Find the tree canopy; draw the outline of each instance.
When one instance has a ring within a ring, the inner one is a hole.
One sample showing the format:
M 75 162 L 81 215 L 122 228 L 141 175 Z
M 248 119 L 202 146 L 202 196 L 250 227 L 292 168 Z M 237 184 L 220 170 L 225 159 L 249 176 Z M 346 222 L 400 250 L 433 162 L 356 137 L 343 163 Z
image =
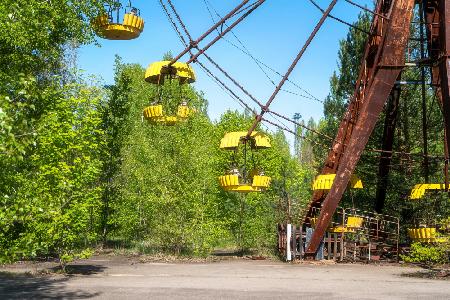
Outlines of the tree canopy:
M 283 131 L 270 131 L 261 124 L 256 129 L 270 137 L 272 148 L 252 153 L 254 164 L 272 178 L 272 185 L 263 193 L 238 194 L 224 191 L 219 186 L 218 177 L 226 173 L 233 165 L 232 153 L 219 149 L 220 140 L 227 132 L 247 130 L 254 120 L 250 112 L 225 111 L 218 121 L 211 121 L 207 115 L 208 101 L 202 92 L 188 85 L 180 85 L 176 79 L 166 81 L 160 87 L 144 82 L 144 68 L 136 64 L 125 64 L 116 57 L 114 83 L 104 87 L 96 80 L 88 80 L 78 73 L 74 56 L 78 46 L 96 42 L 90 20 L 102 13 L 104 3 L 113 1 L 83 0 L 78 1 L 3 0 L 0 6 L 0 262 L 41 257 L 58 257 L 62 265 L 74 258 L 88 255 L 92 249 L 111 242 L 142 251 L 197 255 L 207 255 L 217 247 L 242 251 L 272 252 L 275 248 L 277 223 L 297 223 L 310 198 L 312 178 L 320 169 L 329 147 L 320 135 L 296 128 L 304 139 L 293 156 Z M 423 144 L 428 143 L 429 154 L 442 155 L 444 131 L 441 112 L 432 87 L 427 87 L 423 103 L 418 86 L 406 86 L 402 89 L 395 137 L 394 150 L 403 154 L 393 156 L 386 188 L 387 194 L 382 212 L 401 217 L 403 228 L 419 220 L 448 222 L 450 206 L 446 195 L 427 195 L 425 201 L 413 203 L 407 201 L 407 195 L 414 184 L 427 180 L 442 182 L 443 159 L 430 159 L 427 174 L 423 170 Z M 347 37 L 340 42 L 337 70 L 330 79 L 330 92 L 324 103 L 324 117 L 319 120 L 308 120 L 307 127 L 333 137 L 353 93 L 366 38 L 363 31 L 350 28 Z M 346 193 L 341 205 L 373 210 L 376 188 L 379 183 L 378 168 L 379 153 L 365 151 L 356 172 L 362 179 L 366 188 L 362 191 Z M 187 100 L 194 113 L 184 122 L 171 126 L 149 123 L 143 117 L 143 109 L 152 103 L 163 100 L 169 112 L 174 113 L 183 98 Z M 384 111 L 366 148 L 379 148 L 383 138 Z M 422 128 L 423 122 L 417 113 L 425 106 L 429 108 L 426 112 L 426 130 L 431 133 L 425 141 Z M 369 14 L 361 14 L 356 27 L 368 30 L 370 21 Z M 412 41 L 409 59 L 420 59 L 417 41 Z M 405 78 L 418 78 L 420 72 L 416 69 L 408 69 L 401 74 Z M 236 154 L 235 165 L 243 162 L 242 148 Z M 412 31 L 417 36 L 417 22 Z M 163 59 L 172 58 L 169 51 Z

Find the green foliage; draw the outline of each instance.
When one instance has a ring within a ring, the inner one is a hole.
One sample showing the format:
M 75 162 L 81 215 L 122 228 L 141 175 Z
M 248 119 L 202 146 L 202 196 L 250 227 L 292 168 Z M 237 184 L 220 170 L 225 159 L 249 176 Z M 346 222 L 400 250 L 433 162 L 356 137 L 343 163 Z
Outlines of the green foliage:
M 0 165 L 3 171 L 0 175 L 0 181 L 8 183 L 12 177 L 21 167 L 19 163 L 35 141 L 35 128 L 40 117 L 50 109 L 55 86 L 67 82 L 69 71 L 65 69 L 66 63 L 64 54 L 69 46 L 93 42 L 93 34 L 88 20 L 97 14 L 102 7 L 103 1 L 92 0 L 70 1 L 57 0 L 53 1 L 43 1 L 37 0 L 25 1 L 21 0 L 17 1 L 5 0 L 0 3 L 0 118 Z M 0 191 L 10 193 L 14 185 L 5 184 L 0 186 Z
M 67 251 L 59 257 L 59 261 L 62 272 L 66 272 L 66 265 L 76 259 L 87 259 L 91 257 L 94 253 L 93 249 L 87 248 L 87 249 L 81 250 L 77 252 L 75 252 L 72 250 L 67 249 Z
M 0 155 L 7 157 L 14 161 L 18 161 L 22 160 L 27 146 L 34 141 L 35 132 L 30 128 L 34 121 L 31 117 L 36 109 L 33 97 L 37 92 L 36 80 L 32 77 L 27 77 L 23 74 L 19 74 L 18 80 L 15 84 L 17 93 L 0 93 Z M 42 97 L 48 97 L 47 91 L 43 91 Z
M 301 198 L 305 201 L 304 177 L 308 174 L 289 153 L 289 147 L 283 134 L 279 132 L 272 136 L 272 148 L 254 153 L 255 164 L 273 178 L 273 186 L 268 192 L 243 195 L 222 191 L 218 184 L 218 177 L 228 171 L 232 160 L 230 151 L 219 150 L 220 140 L 226 132 L 246 130 L 254 120 L 248 113 L 226 112 L 215 125 L 206 116 L 207 103 L 202 94 L 187 86 L 180 87 L 176 81 L 166 82 L 160 90 L 142 81 L 144 70 L 138 65 L 122 65 L 118 60 L 115 85 L 110 88 L 112 92 L 110 103 L 129 103 L 127 116 L 123 115 L 117 127 L 120 142 L 120 161 L 116 172 L 111 175 L 111 184 L 114 188 L 114 200 L 110 204 L 109 226 L 113 230 L 108 237 L 122 240 L 127 244 L 140 243 L 153 250 L 200 255 L 208 254 L 213 248 L 226 246 L 238 249 L 265 251 L 273 249 L 276 244 L 276 223 L 293 217 L 300 209 Z M 148 124 L 142 117 L 142 109 L 156 99 L 162 102 L 168 112 L 173 113 L 182 99 L 189 99 L 189 105 L 197 111 L 187 122 L 171 126 Z M 292 202 L 292 213 L 287 213 L 287 200 Z M 107 115 L 115 115 L 115 107 L 107 106 L 111 111 Z
M 133 65 L 124 67 L 119 64 L 118 68 L 120 75 L 116 77 L 117 82 L 113 89 L 121 92 L 112 95 L 112 102 L 119 95 L 126 96 L 130 103 L 129 114 L 125 117 L 121 131 L 130 133 L 124 139 L 119 170 L 115 175 L 113 184 L 119 194 L 117 200 L 111 204 L 114 213 L 110 220 L 115 230 L 115 234 L 127 240 L 136 241 L 147 239 L 154 249 L 172 251 L 178 253 L 191 251 L 200 254 L 209 248 L 208 241 L 220 233 L 220 228 L 210 216 L 216 208 L 211 200 L 217 192 L 216 179 L 211 171 L 211 160 L 207 157 L 214 157 L 214 146 L 207 143 L 212 133 L 212 125 L 202 113 L 206 102 L 192 90 L 184 87 L 182 91 L 176 82 L 167 82 L 163 88 L 163 97 L 174 105 L 180 101 L 182 95 L 193 100 L 189 103 L 199 112 L 186 123 L 171 127 L 150 125 L 142 120 L 142 111 L 145 106 L 150 104 L 158 94 L 155 88 L 142 80 L 144 71 L 141 67 Z M 201 222 L 205 219 L 209 222 Z
M 163 56 L 163 59 L 161 60 L 166 61 L 170 61 L 174 58 L 172 52 L 168 51 L 170 52 L 166 52 Z
M 105 133 L 107 157 L 104 158 L 104 162 L 102 176 L 102 180 L 104 187 L 102 206 L 102 229 L 101 227 L 103 241 L 106 241 L 106 238 L 112 224 L 109 217 L 111 212 L 110 203 L 116 201 L 118 193 L 117 188 L 114 184 L 114 178 L 119 171 L 122 161 L 121 150 L 130 131 L 127 120 L 131 104 L 129 97 L 130 89 L 130 81 L 126 74 L 122 71 L 120 58 L 116 56 L 116 63 L 115 78 L 116 84 L 108 87 L 109 94 L 108 101 L 102 102 L 102 127 Z
M 43 1 L 39 0 L 5 0 L 0 3 L 0 50 L 1 54 L 0 59 L 0 80 L 10 82 L 20 72 L 44 75 L 40 72 L 45 69 L 50 75 L 60 68 L 65 44 L 71 42 L 82 44 L 92 42 L 94 35 L 89 23 L 90 19 L 96 16 L 103 6 L 103 1 L 93 0 L 66 1 L 62 0 Z
M 12 261 L 17 259 L 51 255 L 57 255 L 62 263 L 95 241 L 98 231 L 99 208 L 102 188 L 99 177 L 103 162 L 104 133 L 101 129 L 100 101 L 104 101 L 102 89 L 88 86 L 83 82 L 77 83 L 77 74 L 68 70 L 67 53 L 77 45 L 93 42 L 93 32 L 88 21 L 102 9 L 103 1 L 92 0 L 70 1 L 7 0 L 0 2 L 0 103 L 0 190 L 0 261 Z
M 449 255 L 448 251 L 449 247 L 448 243 L 443 243 L 435 245 L 416 243 L 411 244 L 411 252 L 407 255 L 400 255 L 401 259 L 402 259 L 406 262 L 411 263 L 423 263 L 429 265 L 444 263 L 449 262 Z
M 101 98 L 101 91 L 73 83 L 59 91 L 57 87 L 52 95 L 52 108 L 40 118 L 36 125 L 36 139 L 27 159 L 23 162 L 27 166 L 9 179 L 16 184 L 13 193 L 4 193 L 1 200 L 0 223 L 0 260 L 9 261 L 22 258 L 54 254 L 63 259 L 95 241 L 98 227 L 100 197 L 102 189 L 98 182 L 99 175 L 102 167 L 103 145 L 103 132 L 100 128 L 101 116 L 98 109 Z

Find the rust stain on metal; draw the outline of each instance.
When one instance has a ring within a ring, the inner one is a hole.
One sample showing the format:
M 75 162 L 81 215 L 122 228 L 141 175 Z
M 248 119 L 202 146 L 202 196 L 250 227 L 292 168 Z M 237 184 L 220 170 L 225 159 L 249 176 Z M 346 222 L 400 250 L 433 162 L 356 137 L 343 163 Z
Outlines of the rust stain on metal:
M 356 82 L 355 91 L 342 120 L 339 127 L 337 134 L 327 158 L 322 169 L 321 174 L 335 174 L 339 166 L 342 155 L 353 131 L 354 126 L 359 116 L 359 110 L 365 99 L 364 95 L 374 73 L 375 69 L 374 62 L 379 56 L 382 50 L 381 44 L 382 40 L 382 35 L 388 23 L 384 18 L 378 16 L 383 15 L 388 16 L 390 11 L 390 6 L 386 6 L 384 1 L 378 1 L 375 9 L 376 15 L 374 16 L 370 30 L 371 33 L 366 44 L 364 53 L 357 81 Z M 308 209 L 303 219 L 304 223 L 310 223 L 309 219 L 314 216 L 312 212 L 320 207 L 327 194 L 323 191 L 315 191 L 313 195 Z
M 449 159 L 450 131 L 450 99 L 449 95 L 450 77 L 449 55 L 450 47 L 450 4 L 448 0 L 429 0 L 424 2 L 425 18 L 427 29 L 427 38 L 429 59 L 432 63 L 431 71 L 432 83 L 435 88 L 438 99 L 444 115 L 444 147 L 445 161 L 444 170 L 446 190 L 448 190 L 449 182 L 449 177 L 448 173 L 449 165 Z
M 382 150 L 386 152 L 380 152 L 377 188 L 375 202 L 375 211 L 378 213 L 382 213 L 386 197 L 386 193 L 388 182 L 387 178 L 390 170 L 390 166 L 392 158 L 392 154 L 394 139 L 394 137 L 397 120 L 401 90 L 400 85 L 396 85 L 392 90 L 390 95 L 387 107 L 383 133 L 382 146 Z M 401 75 L 396 80 L 401 80 Z
M 389 22 L 375 15 L 372 27 L 373 36 L 369 39 L 365 57 L 361 69 L 365 69 L 367 64 L 371 69 L 359 76 L 365 80 L 358 83 L 354 97 L 356 111 L 356 122 L 345 122 L 346 127 L 339 131 L 346 132 L 340 136 L 348 139 L 348 143 L 342 143 L 338 147 L 341 151 L 331 154 L 332 169 L 336 169 L 336 178 L 330 191 L 326 196 L 310 243 L 306 251 L 307 255 L 314 255 L 348 184 L 351 176 L 380 114 L 392 88 L 401 71 L 401 67 L 391 67 L 404 65 L 404 55 L 409 35 L 409 29 L 415 0 L 398 0 L 387 5 L 387 1 L 378 1 L 376 12 L 387 16 L 390 20 Z M 347 146 L 342 150 L 344 144 Z M 347 110 L 347 114 L 352 112 Z

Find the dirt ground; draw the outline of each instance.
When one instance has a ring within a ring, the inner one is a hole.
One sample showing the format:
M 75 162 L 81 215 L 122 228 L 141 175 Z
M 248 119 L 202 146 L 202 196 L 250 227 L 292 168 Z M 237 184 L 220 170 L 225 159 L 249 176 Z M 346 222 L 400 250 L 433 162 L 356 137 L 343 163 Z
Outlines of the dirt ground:
M 450 299 L 450 280 L 444 280 L 446 274 L 440 279 L 428 279 L 430 272 L 417 267 L 394 265 L 374 265 L 319 263 L 301 263 L 291 264 L 269 260 L 229 259 L 198 261 L 181 261 L 143 257 L 129 257 L 113 255 L 95 256 L 88 260 L 76 261 L 69 266 L 67 275 L 55 273 L 57 267 L 55 263 L 22 263 L 0 267 L 0 299 L 176 299 L 345 299 Z

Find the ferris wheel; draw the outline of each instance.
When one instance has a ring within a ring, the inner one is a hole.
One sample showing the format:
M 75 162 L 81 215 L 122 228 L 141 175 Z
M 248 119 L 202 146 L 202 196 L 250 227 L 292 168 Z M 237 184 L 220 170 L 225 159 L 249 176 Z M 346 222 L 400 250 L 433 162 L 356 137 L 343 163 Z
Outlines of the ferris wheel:
M 146 71 L 145 80 L 150 84 L 157 85 L 157 97 L 150 100 L 150 104 L 142 113 L 152 126 L 168 125 L 173 126 L 184 123 L 195 112 L 189 105 L 189 100 L 182 97 L 170 101 L 178 105 L 169 105 L 167 95 L 164 91 L 164 83 L 172 81 L 181 87 L 195 81 L 196 77 L 191 64 L 195 64 L 244 107 L 255 114 L 255 120 L 247 131 L 226 133 L 219 148 L 233 151 L 234 155 L 228 173 L 219 178 L 219 183 L 225 190 L 235 192 L 260 192 L 269 188 L 271 179 L 258 166 L 250 164 L 253 151 L 271 147 L 269 138 L 256 130 L 261 122 L 267 123 L 294 134 L 299 135 L 282 124 L 266 119 L 268 114 L 301 127 L 323 138 L 328 155 L 321 173 L 316 179 L 315 186 L 327 186 L 327 188 L 316 188 L 302 221 L 307 225 L 314 218 L 314 232 L 306 251 L 307 256 L 316 252 L 347 186 L 362 187 L 362 183 L 353 174 L 363 151 L 370 151 L 380 154 L 380 172 L 386 172 L 392 155 L 392 128 L 387 127 L 382 149 L 364 149 L 387 100 L 390 96 L 402 70 L 412 65 L 419 68 L 429 68 L 433 84 L 442 106 L 446 135 L 444 143 L 445 183 L 423 183 L 413 188 L 411 198 L 419 198 L 429 191 L 449 191 L 450 184 L 448 175 L 450 134 L 450 51 L 447 47 L 450 40 L 450 14 L 447 0 L 425 0 L 417 2 L 413 0 L 377 0 L 373 11 L 353 0 L 340 0 L 372 15 L 372 23 L 368 31 L 334 16 L 332 12 L 338 0 L 330 0 L 328 6 L 323 8 L 314 0 L 308 1 L 322 13 L 306 41 L 301 47 L 286 72 L 280 74 L 281 78 L 270 97 L 264 102 L 254 96 L 207 53 L 209 49 L 267 1 L 265 0 L 242 1 L 197 38 L 193 38 L 172 0 L 159 0 L 162 8 L 185 48 L 171 60 L 151 63 Z M 365 33 L 367 37 L 364 53 L 354 91 L 335 137 L 331 137 L 274 111 L 270 107 L 298 64 L 327 19 L 332 19 Z M 129 4 L 124 7 L 120 3 L 105 8 L 105 13 L 92 21 L 99 36 L 109 39 L 136 39 L 144 29 L 144 23 L 139 11 Z M 422 28 L 426 29 L 422 41 L 427 44 L 428 59 L 412 63 L 405 60 L 410 32 L 410 26 L 415 8 L 419 4 L 419 17 Z M 420 236 L 423 232 L 411 229 L 410 237 Z M 214 66 L 214 72 L 199 59 L 204 59 Z M 247 101 L 255 103 L 260 111 L 253 111 Z M 209 42 L 205 43 L 204 39 L 218 32 Z M 432 240 L 431 236 L 434 230 L 423 231 L 429 234 L 428 240 Z M 184 62 L 179 61 L 186 55 L 190 57 Z M 246 102 L 238 93 L 246 95 Z M 423 158 L 428 158 L 428 153 L 422 153 Z M 226 84 L 224 78 L 233 84 Z M 123 21 L 119 16 L 123 12 Z

